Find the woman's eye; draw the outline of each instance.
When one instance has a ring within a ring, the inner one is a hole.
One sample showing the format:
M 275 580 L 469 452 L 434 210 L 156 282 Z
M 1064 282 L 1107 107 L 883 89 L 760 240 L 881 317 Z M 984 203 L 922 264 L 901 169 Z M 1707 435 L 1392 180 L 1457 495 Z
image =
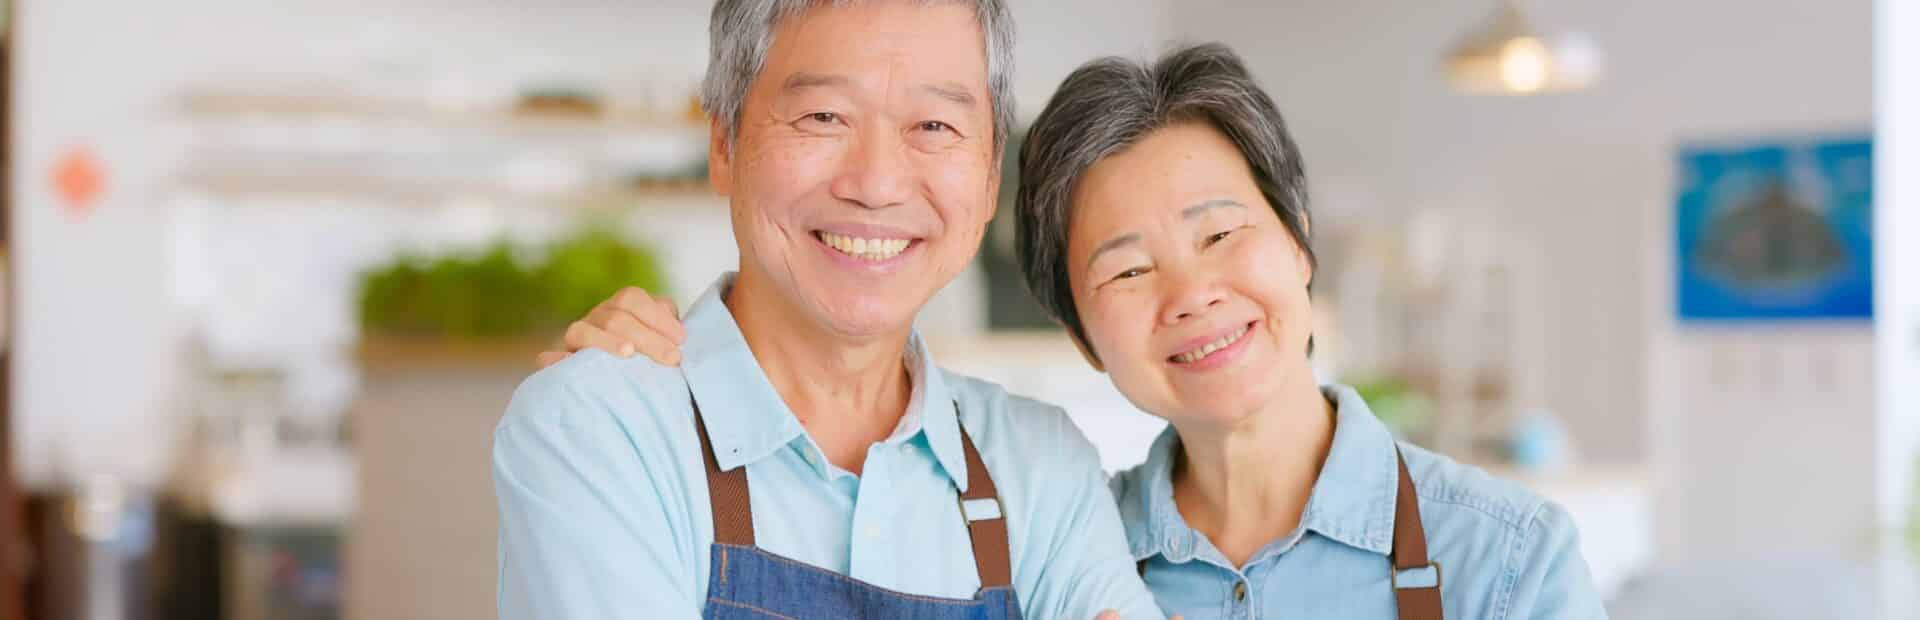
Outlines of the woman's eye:
M 1224 240 L 1234 232 L 1233 230 L 1227 230 L 1209 236 L 1206 240 L 1206 245 L 1210 246 L 1223 240 Z
M 1147 269 L 1143 268 L 1132 268 L 1121 272 L 1112 279 L 1117 280 L 1127 279 L 1147 274 Z

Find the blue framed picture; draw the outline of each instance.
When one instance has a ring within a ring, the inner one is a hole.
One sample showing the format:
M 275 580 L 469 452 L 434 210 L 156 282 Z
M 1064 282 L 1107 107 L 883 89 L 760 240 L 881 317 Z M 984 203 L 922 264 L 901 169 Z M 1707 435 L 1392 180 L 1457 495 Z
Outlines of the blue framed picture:
M 1677 161 L 1675 222 L 1677 314 L 1682 321 L 1797 320 L 1804 319 L 1870 319 L 1872 314 L 1872 145 L 1869 137 L 1828 140 L 1781 141 L 1726 147 L 1682 148 Z

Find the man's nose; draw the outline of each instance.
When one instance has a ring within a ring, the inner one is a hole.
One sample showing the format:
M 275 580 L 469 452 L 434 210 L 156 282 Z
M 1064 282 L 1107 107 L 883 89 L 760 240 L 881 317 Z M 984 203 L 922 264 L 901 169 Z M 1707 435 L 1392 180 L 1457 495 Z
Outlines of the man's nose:
M 893 132 L 881 131 L 866 131 L 857 137 L 850 153 L 842 160 L 842 169 L 830 189 L 835 197 L 875 209 L 903 204 L 910 199 L 916 174 L 906 157 L 904 139 Z

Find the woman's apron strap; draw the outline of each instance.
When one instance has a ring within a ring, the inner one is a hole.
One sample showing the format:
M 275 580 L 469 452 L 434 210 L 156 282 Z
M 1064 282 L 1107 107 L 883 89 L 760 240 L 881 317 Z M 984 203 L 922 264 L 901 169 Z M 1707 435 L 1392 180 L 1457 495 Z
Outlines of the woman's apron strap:
M 1441 593 L 1441 570 L 1438 564 L 1429 561 L 1425 535 L 1418 507 L 1418 498 L 1405 462 L 1395 449 L 1398 463 L 1398 489 L 1396 496 L 1391 574 L 1390 583 L 1393 588 L 1400 620 L 1444 620 Z M 1400 585 L 1400 579 L 1404 576 L 1422 575 L 1431 571 L 1430 583 L 1408 586 Z

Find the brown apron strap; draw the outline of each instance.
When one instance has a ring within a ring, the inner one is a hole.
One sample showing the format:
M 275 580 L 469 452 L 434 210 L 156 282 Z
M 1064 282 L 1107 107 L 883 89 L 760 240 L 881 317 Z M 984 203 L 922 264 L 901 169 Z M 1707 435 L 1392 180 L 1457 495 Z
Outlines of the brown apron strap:
M 1398 490 L 1396 494 L 1393 546 L 1391 557 L 1391 579 L 1400 620 L 1442 620 L 1444 616 L 1440 588 L 1441 573 L 1439 565 L 1429 561 L 1425 535 L 1418 507 L 1418 499 L 1406 464 L 1395 448 L 1398 467 Z M 1434 584 L 1427 587 L 1401 587 L 1397 582 L 1400 572 L 1429 568 L 1433 571 Z
M 750 547 L 756 545 L 750 499 L 750 491 L 744 464 L 729 471 L 721 471 L 696 399 L 691 399 L 696 429 L 705 463 L 713 521 L 714 539 L 716 543 Z
M 969 489 L 960 495 L 962 516 L 966 519 L 980 581 L 982 589 L 1011 586 L 1011 576 L 1008 532 L 1002 504 L 998 500 L 995 484 L 967 431 L 961 427 L 961 438 L 966 464 Z M 982 505 L 991 502 L 991 518 L 973 518 L 969 504 Z
M 960 494 L 962 518 L 969 517 L 969 500 L 982 500 L 991 503 L 990 518 L 966 519 L 982 589 L 1011 586 L 1010 554 L 1006 522 L 993 480 L 967 432 L 962 427 L 961 436 L 970 486 L 967 492 Z M 753 547 L 755 541 L 749 488 L 745 465 L 729 471 L 720 470 L 696 399 L 691 399 L 697 433 L 706 467 L 716 543 Z

